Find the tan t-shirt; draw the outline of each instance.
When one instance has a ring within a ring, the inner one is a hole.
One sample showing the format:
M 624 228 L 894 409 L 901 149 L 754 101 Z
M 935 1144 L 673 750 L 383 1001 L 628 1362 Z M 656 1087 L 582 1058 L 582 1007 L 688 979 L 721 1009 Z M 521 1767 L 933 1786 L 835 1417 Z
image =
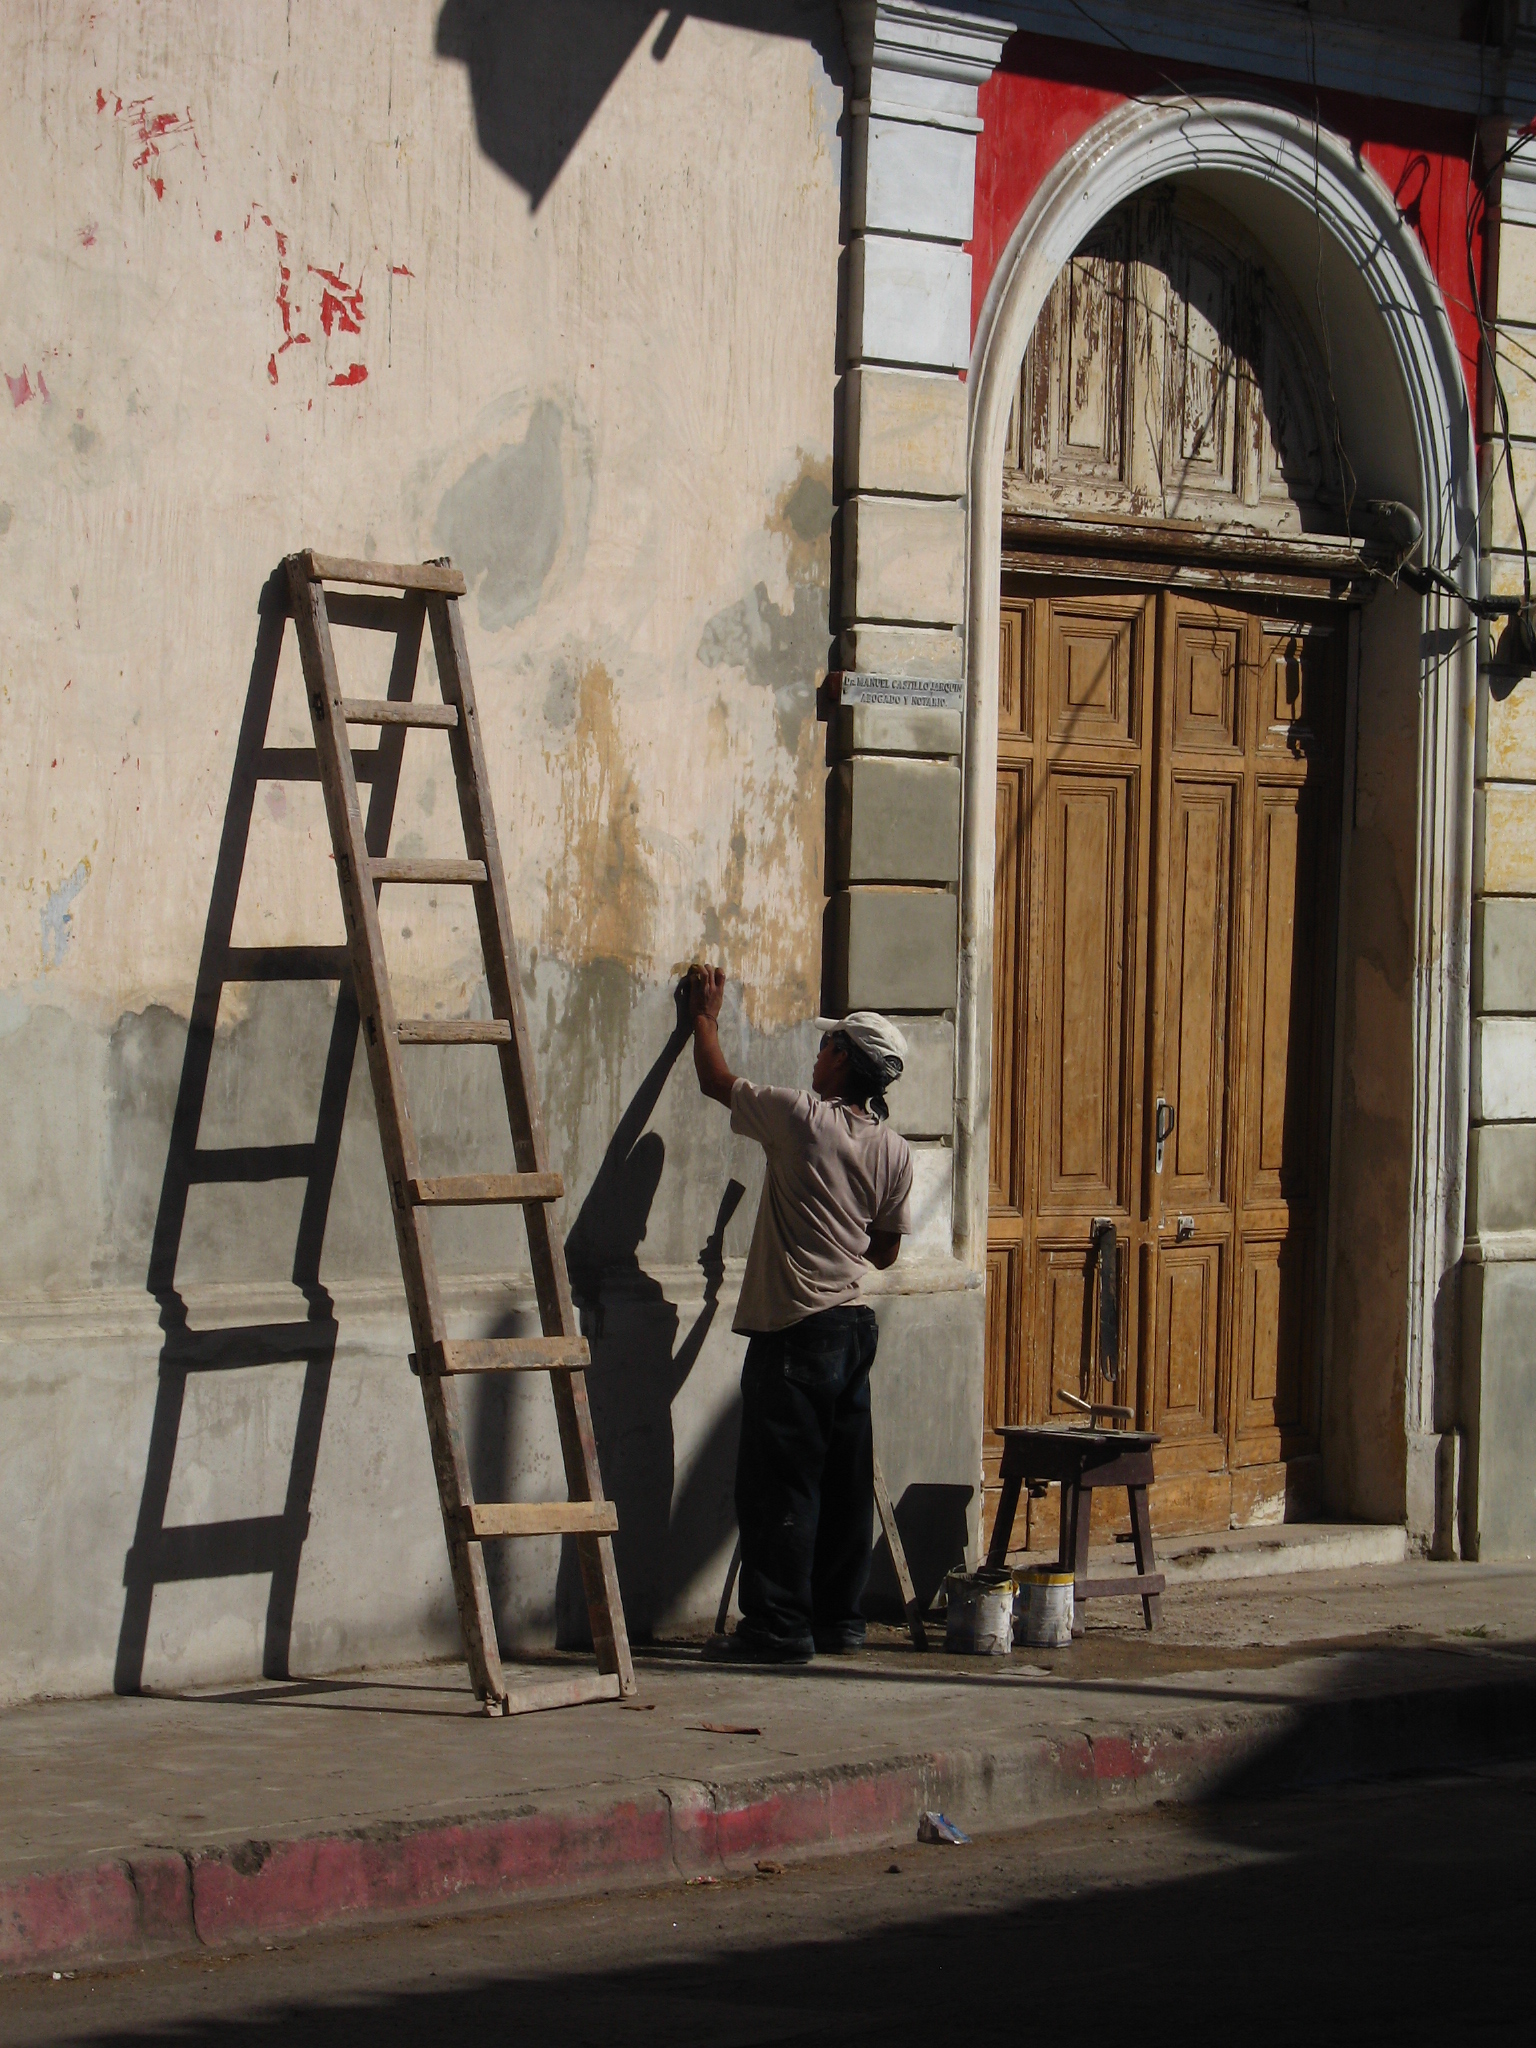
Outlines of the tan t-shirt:
M 764 1145 L 767 1170 L 733 1327 L 743 1334 L 776 1332 L 818 1312 L 855 1301 L 859 1295 L 871 1230 L 910 1233 L 911 1157 L 905 1139 L 867 1112 L 842 1102 L 828 1102 L 807 1091 L 755 1086 L 738 1078 L 731 1096 L 731 1129 Z

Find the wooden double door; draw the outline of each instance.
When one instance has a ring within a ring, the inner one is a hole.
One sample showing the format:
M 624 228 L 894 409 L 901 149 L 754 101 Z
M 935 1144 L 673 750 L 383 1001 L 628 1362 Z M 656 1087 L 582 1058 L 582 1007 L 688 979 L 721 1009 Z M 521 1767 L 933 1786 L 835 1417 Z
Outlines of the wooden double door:
M 1349 638 L 1345 607 L 1265 598 L 1215 602 L 1180 590 L 1010 579 L 1004 588 L 1000 671 L 986 1401 L 986 1519 L 995 1501 L 998 1424 L 1073 1419 L 1062 1393 L 1130 1405 L 1140 1425 L 1160 1432 L 1154 1517 L 1162 1530 L 1218 1528 L 1310 1512 L 1318 1489 L 1317 1411 L 1325 1242 L 1341 765 Z M 1119 1363 L 1111 1382 L 1094 1354 L 1093 1224 L 1113 1218 L 1121 1247 Z M 1054 1501 L 1032 1506 L 1030 1543 L 1054 1541 Z

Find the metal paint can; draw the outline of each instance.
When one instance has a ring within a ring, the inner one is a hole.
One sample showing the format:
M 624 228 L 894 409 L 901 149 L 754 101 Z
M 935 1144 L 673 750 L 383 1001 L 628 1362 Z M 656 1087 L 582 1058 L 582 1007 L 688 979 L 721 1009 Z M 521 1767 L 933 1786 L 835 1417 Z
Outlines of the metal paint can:
M 1031 1647 L 1067 1647 L 1072 1641 L 1074 1614 L 1074 1575 L 1052 1567 L 1032 1567 L 1019 1574 L 1016 1618 L 1019 1625 L 1022 1642 Z
M 1012 1573 L 1005 1569 L 984 1567 L 977 1572 L 951 1571 L 946 1578 L 945 1651 L 981 1655 L 1008 1655 L 1012 1648 L 1014 1582 Z

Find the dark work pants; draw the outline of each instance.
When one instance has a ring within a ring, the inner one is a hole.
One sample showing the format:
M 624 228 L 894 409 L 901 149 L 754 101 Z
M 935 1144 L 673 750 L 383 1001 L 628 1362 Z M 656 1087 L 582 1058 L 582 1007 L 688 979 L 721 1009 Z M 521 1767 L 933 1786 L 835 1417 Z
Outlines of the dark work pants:
M 870 1566 L 873 1505 L 873 1454 L 868 1377 L 879 1337 L 873 1310 L 859 1305 L 826 1310 L 777 1333 L 752 1335 L 742 1371 L 743 1408 L 735 1497 L 742 1551 L 738 1596 L 745 1632 L 781 1643 L 804 1642 L 815 1634 L 858 1640 L 863 1634 L 861 1602 Z

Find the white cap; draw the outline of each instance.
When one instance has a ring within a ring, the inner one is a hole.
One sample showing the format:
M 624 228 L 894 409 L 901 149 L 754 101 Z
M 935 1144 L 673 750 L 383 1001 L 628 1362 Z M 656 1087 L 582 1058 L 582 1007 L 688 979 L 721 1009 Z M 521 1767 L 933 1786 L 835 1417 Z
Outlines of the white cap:
M 841 1018 L 816 1017 L 812 1021 L 823 1033 L 841 1033 L 889 1082 L 899 1078 L 904 1066 L 908 1049 L 906 1040 L 898 1028 L 882 1014 L 869 1010 L 856 1010 Z

